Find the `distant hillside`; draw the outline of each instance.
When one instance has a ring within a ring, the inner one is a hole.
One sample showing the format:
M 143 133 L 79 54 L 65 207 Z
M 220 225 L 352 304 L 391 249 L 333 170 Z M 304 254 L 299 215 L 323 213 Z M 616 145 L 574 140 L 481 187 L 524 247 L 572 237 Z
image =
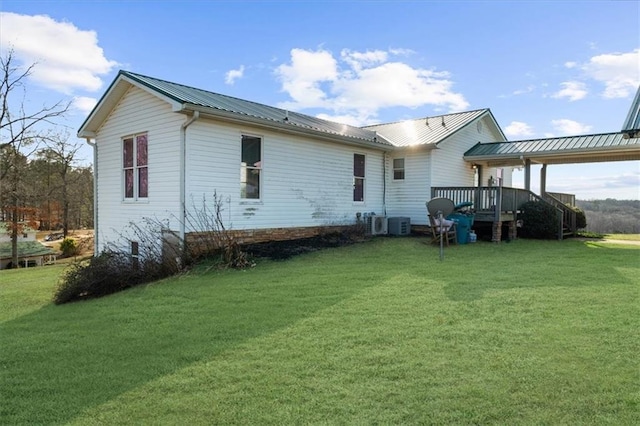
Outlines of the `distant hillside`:
M 607 199 L 603 200 L 576 200 L 576 205 L 585 212 L 587 223 L 587 231 L 602 233 L 616 233 L 635 234 L 640 233 L 640 200 L 626 200 Z

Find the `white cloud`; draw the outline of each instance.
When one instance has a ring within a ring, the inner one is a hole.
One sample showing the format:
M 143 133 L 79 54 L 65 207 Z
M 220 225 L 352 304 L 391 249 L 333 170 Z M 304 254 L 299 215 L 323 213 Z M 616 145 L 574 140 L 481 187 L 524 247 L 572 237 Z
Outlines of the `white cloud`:
M 281 65 L 274 71 L 281 82 L 283 90 L 293 99 L 279 105 L 284 108 L 298 110 L 309 108 L 320 108 L 332 111 L 322 116 L 346 121 L 358 125 L 365 124 L 374 120 L 379 109 L 399 106 L 413 108 L 429 104 L 455 111 L 463 110 L 469 106 L 463 95 L 452 91 L 453 84 L 448 73 L 425 69 L 416 68 L 404 63 L 391 60 L 396 55 L 406 55 L 412 52 L 399 49 L 393 49 L 388 51 L 376 50 L 360 52 L 343 49 L 337 59 L 331 52 L 321 49 L 314 51 L 299 49 L 292 49 L 290 63 Z
M 520 89 L 516 90 L 511 94 L 515 96 L 533 92 L 535 90 L 535 86 L 534 85 L 530 85 L 525 88 L 526 89 Z
M 557 131 L 564 135 L 574 135 L 587 134 L 591 130 L 592 126 L 583 124 L 573 120 L 567 119 L 558 119 L 556 120 L 552 120 L 551 123 L 556 131 Z
M 301 49 L 291 49 L 291 64 L 283 64 L 276 68 L 276 72 L 282 83 L 282 89 L 292 97 L 293 102 L 288 102 L 286 108 L 291 109 L 300 109 L 318 107 L 328 107 L 329 105 L 326 100 L 326 94 L 319 85 L 324 82 L 330 82 L 338 80 L 338 69 L 337 62 L 329 52 L 323 51 L 312 52 Z
M 245 68 L 243 64 L 237 69 L 233 70 L 229 70 L 225 75 L 225 83 L 229 85 L 233 85 L 237 79 L 241 78 L 244 76 L 244 72 Z
M 570 81 L 561 83 L 562 89 L 551 96 L 554 98 L 568 98 L 570 102 L 582 99 L 587 95 L 586 85 L 584 83 L 575 81 Z
M 509 136 L 518 137 L 524 137 L 531 136 L 534 134 L 533 130 L 527 123 L 515 121 L 512 121 L 509 125 L 504 128 L 505 135 Z
M 578 65 L 577 62 L 572 61 L 569 61 L 565 62 L 564 66 L 569 69 L 574 68 Z
M 72 108 L 79 111 L 85 115 L 91 112 L 97 103 L 97 99 L 90 97 L 79 96 L 73 98 L 72 104 Z
M 592 57 L 589 62 L 582 67 L 583 71 L 591 78 L 604 84 L 605 88 L 602 94 L 603 98 L 624 98 L 635 92 L 640 82 L 640 48 L 631 52 L 604 54 Z
M 81 30 L 71 23 L 56 21 L 45 15 L 24 15 L 8 12 L 0 12 L 0 47 L 4 50 L 13 49 L 15 58 L 27 66 L 36 64 L 30 78 L 41 85 L 67 94 L 76 89 L 96 91 L 103 87 L 101 76 L 110 72 L 118 63 L 105 57 L 103 50 L 98 44 L 96 31 Z

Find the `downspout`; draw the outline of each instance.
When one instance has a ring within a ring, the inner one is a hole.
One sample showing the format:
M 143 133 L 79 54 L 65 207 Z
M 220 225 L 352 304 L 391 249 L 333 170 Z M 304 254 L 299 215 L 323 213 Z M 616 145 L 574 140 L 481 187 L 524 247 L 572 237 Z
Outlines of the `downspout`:
M 386 150 L 383 154 L 382 163 L 383 161 L 383 190 L 382 195 L 383 195 L 382 199 L 383 207 L 383 214 L 385 217 L 387 213 L 386 208 L 386 199 L 387 177 L 387 172 L 386 168 L 387 158 L 387 153 Z
M 91 141 L 89 137 L 85 138 L 87 144 L 91 146 L 93 150 L 93 164 L 94 168 L 93 185 L 94 199 L 93 203 L 94 213 L 94 222 L 93 226 L 94 230 L 94 256 L 98 255 L 98 246 L 99 248 L 98 239 L 98 228 L 98 192 L 97 188 L 98 178 L 98 155 L 96 143 Z
M 199 119 L 200 115 L 199 111 L 194 111 L 193 115 L 182 124 L 180 130 L 180 232 L 180 240 L 183 244 L 185 243 L 186 229 L 186 130 L 192 123 Z

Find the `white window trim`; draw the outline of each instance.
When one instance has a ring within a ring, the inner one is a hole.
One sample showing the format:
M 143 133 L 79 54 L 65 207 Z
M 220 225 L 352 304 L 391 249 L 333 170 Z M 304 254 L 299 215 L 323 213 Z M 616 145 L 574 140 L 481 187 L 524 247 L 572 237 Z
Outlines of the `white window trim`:
M 136 139 L 138 136 L 145 135 L 147 136 L 147 163 L 145 167 L 147 168 L 147 181 L 149 179 L 149 137 L 148 132 L 144 131 L 125 136 L 121 138 L 120 148 L 121 162 L 121 187 L 122 203 L 148 203 L 149 197 L 139 197 L 139 176 L 138 171 L 141 167 L 137 165 L 137 146 Z M 124 141 L 128 139 L 133 139 L 133 164 L 132 168 L 125 168 L 123 163 L 124 161 L 123 154 L 124 156 Z M 129 169 L 133 169 L 133 197 L 126 197 L 126 178 L 125 170 Z M 149 182 L 147 182 L 147 194 L 149 190 Z
M 362 186 L 363 192 L 363 200 L 359 201 L 353 200 L 353 191 L 352 194 L 352 201 L 354 205 L 362 205 L 366 204 L 367 171 L 367 156 L 365 153 L 357 152 L 353 152 L 353 155 L 351 156 L 352 162 L 352 175 L 353 183 L 352 188 L 355 189 L 355 185 L 356 179 L 361 179 L 363 182 Z M 364 158 L 364 177 L 356 177 L 353 171 L 355 155 L 362 155 Z
M 404 182 L 406 178 L 406 157 L 397 157 L 392 159 L 391 163 L 392 167 L 392 180 L 395 182 Z M 400 159 L 404 160 L 403 161 L 403 168 L 401 169 L 396 169 L 394 166 L 394 161 Z M 395 174 L 396 170 L 402 170 L 403 172 L 403 178 L 401 179 L 396 179 Z
M 263 189 L 264 185 L 264 175 L 265 171 L 264 164 L 264 155 L 265 139 L 264 135 L 257 134 L 249 132 L 240 132 L 240 139 L 239 150 L 241 174 L 242 172 L 242 138 L 245 137 L 259 138 L 261 142 L 260 145 L 260 160 L 261 166 L 258 168 L 252 167 L 252 169 L 256 169 L 260 170 L 259 189 L 259 198 L 243 198 L 242 195 L 241 184 L 242 186 L 242 180 L 239 181 L 240 187 L 239 195 L 239 200 L 240 204 L 262 204 L 264 197 Z

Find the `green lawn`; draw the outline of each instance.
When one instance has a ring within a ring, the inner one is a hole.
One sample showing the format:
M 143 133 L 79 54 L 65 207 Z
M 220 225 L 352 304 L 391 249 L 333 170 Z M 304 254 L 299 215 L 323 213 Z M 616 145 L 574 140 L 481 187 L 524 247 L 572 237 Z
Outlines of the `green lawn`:
M 102 299 L 59 306 L 49 304 L 60 266 L 0 272 L 0 424 L 543 424 L 640 425 L 640 246 L 608 244 L 590 241 L 515 241 L 501 244 L 481 243 L 447 248 L 444 262 L 439 262 L 438 249 L 419 238 L 378 238 L 371 242 L 309 254 L 281 262 L 263 261 L 248 271 L 208 271 L 205 267 L 180 277 L 140 287 Z

